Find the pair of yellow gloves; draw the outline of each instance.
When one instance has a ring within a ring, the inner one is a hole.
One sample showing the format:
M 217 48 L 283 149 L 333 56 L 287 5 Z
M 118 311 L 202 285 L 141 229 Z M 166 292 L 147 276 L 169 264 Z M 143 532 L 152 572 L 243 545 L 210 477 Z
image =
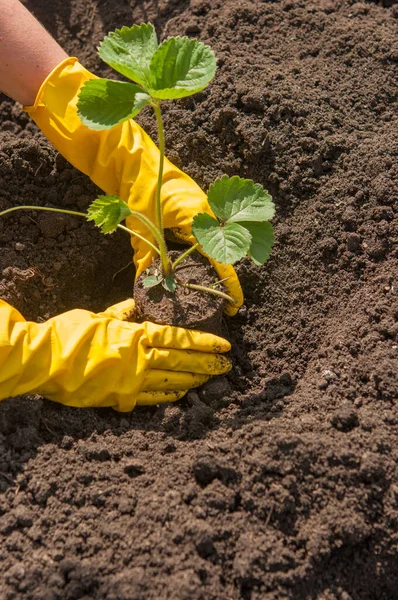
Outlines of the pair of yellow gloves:
M 199 386 L 212 376 L 227 372 L 231 366 L 224 354 L 231 348 L 228 341 L 210 334 L 146 322 L 140 324 L 125 322 L 125 316 L 134 306 L 133 300 L 128 300 L 97 314 L 78 309 L 60 315 L 40 324 L 25 321 L 19 312 L 0 299 L 0 399 L 26 393 L 39 393 L 55 401 L 72 406 L 111 406 L 120 411 L 131 411 L 136 404 L 155 404 L 179 399 L 191 388 Z M 34 106 L 25 109 L 63 156 L 107 193 L 118 195 L 136 209 L 155 221 L 155 199 L 159 153 L 157 147 L 139 126 L 131 120 L 108 131 L 92 131 L 80 123 L 76 108 L 78 93 L 84 82 L 95 77 L 80 65 L 76 58 L 68 58 L 55 68 L 40 87 Z M 200 212 L 211 212 L 206 196 L 193 180 L 166 160 L 163 179 L 162 198 L 164 213 L 164 227 L 171 229 L 184 241 L 192 242 L 191 225 L 193 217 Z M 227 307 L 228 314 L 234 315 L 243 301 L 240 284 L 233 267 L 213 263 L 220 277 L 225 278 L 229 293 L 237 303 Z M 152 261 L 151 247 L 133 236 L 134 258 L 139 275 Z M 136 219 L 130 226 L 145 235 Z

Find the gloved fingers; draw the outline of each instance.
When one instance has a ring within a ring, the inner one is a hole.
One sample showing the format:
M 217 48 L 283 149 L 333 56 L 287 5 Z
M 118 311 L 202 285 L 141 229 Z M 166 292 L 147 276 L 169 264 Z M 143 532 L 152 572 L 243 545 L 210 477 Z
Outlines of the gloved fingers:
M 148 365 L 149 369 L 169 370 L 171 371 L 193 373 L 212 376 L 219 375 L 229 372 L 231 368 L 231 361 L 224 355 L 186 350 L 162 349 L 154 348 L 149 351 L 148 360 Z
M 185 390 L 166 392 L 149 391 L 145 392 L 140 392 L 137 397 L 136 401 L 136 405 L 141 406 L 157 405 L 157 404 L 169 402 L 174 402 L 178 400 L 184 396 L 190 389 L 185 389 Z
M 131 298 L 130 298 L 113 305 L 109 307 L 104 311 L 98 314 L 98 316 L 102 316 L 124 321 L 125 320 L 134 321 L 136 316 L 136 310 L 135 301 Z
M 220 263 L 209 257 L 199 249 L 197 250 L 206 256 L 218 275 L 220 280 L 223 280 L 223 284 L 226 289 L 228 294 L 235 300 L 235 304 L 228 303 L 225 308 L 225 313 L 230 316 L 234 316 L 242 305 L 244 300 L 243 293 L 238 277 L 235 270 L 232 265 L 225 265 Z M 196 241 L 193 235 L 185 229 L 177 227 L 174 227 L 168 230 L 169 234 L 168 237 L 171 237 L 174 241 L 177 240 L 185 244 L 195 244 Z
M 176 349 L 218 354 L 230 351 L 232 345 L 226 339 L 212 334 L 195 330 L 191 330 L 180 327 L 158 325 L 148 321 L 144 323 L 146 332 L 147 345 L 153 348 Z M 193 369 L 183 369 L 189 371 Z
M 190 372 L 179 372 L 167 370 L 153 369 L 149 369 L 146 373 L 141 388 L 141 392 L 146 391 L 173 391 L 198 387 L 208 381 L 211 375 L 204 375 Z
M 221 280 L 222 280 L 228 294 L 235 300 L 235 304 L 227 303 L 225 307 L 225 313 L 230 316 L 234 316 L 242 305 L 244 301 L 243 292 L 236 272 L 232 265 L 223 265 L 214 260 L 209 258 L 209 260 Z

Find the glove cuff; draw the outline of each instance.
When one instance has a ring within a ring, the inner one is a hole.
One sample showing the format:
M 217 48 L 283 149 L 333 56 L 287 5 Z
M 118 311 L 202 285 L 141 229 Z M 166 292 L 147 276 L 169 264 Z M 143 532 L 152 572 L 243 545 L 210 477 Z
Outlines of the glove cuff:
M 45 79 L 41 85 L 37 93 L 35 101 L 33 105 L 23 106 L 23 108 L 28 114 L 32 116 L 32 115 L 38 107 L 40 103 L 45 89 L 49 86 L 54 85 L 53 80 L 58 78 L 59 75 L 63 72 L 65 68 L 72 66 L 78 61 L 78 57 L 69 57 L 65 59 L 54 68 Z

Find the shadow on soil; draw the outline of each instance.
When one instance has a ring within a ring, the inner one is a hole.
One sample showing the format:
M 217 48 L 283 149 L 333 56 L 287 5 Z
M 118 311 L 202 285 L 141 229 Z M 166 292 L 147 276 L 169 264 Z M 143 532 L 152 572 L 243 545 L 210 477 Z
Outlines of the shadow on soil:
M 25 464 L 36 456 L 41 446 L 53 444 L 59 448 L 79 440 L 87 440 L 94 434 L 102 434 L 106 431 L 118 437 L 129 431 L 160 433 L 164 439 L 190 441 L 204 439 L 210 432 L 220 428 L 237 430 L 249 423 L 257 421 L 269 421 L 281 417 L 283 413 L 283 404 L 288 396 L 294 391 L 295 383 L 277 380 L 271 381 L 261 393 L 237 397 L 212 399 L 205 403 L 194 390 L 176 404 L 167 404 L 154 407 L 139 407 L 130 413 L 119 413 L 111 409 L 78 409 L 57 404 L 43 399 L 39 396 L 16 397 L 0 403 L 0 456 L 2 460 L 0 472 L 0 491 L 5 492 L 8 488 L 17 486 L 18 474 L 22 472 Z M 232 403 L 237 409 L 229 413 L 230 417 L 224 418 L 217 414 Z

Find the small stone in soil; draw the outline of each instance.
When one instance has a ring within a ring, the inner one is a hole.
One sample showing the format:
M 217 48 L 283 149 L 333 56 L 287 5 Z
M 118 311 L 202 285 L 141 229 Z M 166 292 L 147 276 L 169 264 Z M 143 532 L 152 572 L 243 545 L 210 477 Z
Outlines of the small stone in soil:
M 231 393 L 231 387 L 228 381 L 225 377 L 217 377 L 211 379 L 199 389 L 199 397 L 204 401 L 211 401 L 218 400 L 226 396 Z

